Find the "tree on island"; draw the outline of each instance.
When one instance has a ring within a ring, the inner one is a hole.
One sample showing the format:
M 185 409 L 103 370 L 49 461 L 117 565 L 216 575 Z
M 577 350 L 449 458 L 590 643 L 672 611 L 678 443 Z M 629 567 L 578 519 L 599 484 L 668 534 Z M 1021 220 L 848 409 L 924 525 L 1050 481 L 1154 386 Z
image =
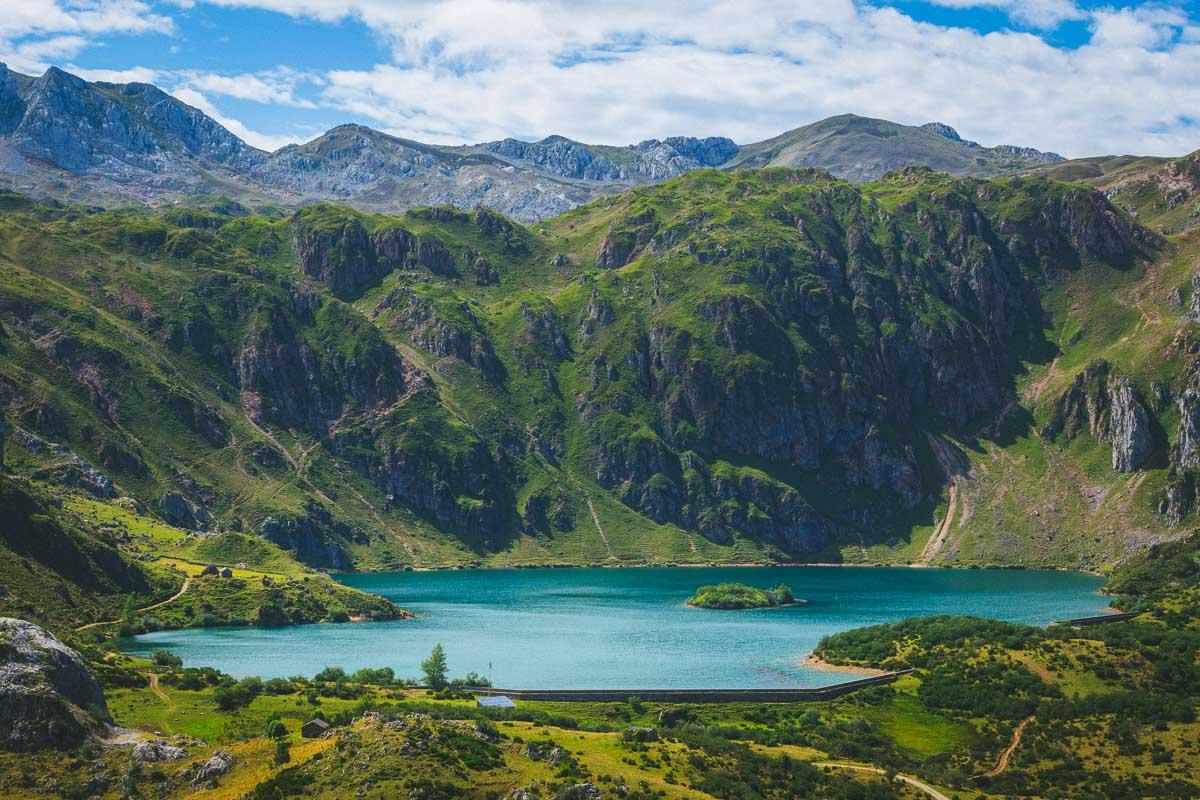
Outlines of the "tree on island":
M 427 686 L 435 690 L 444 689 L 448 684 L 448 664 L 443 646 L 438 642 L 432 650 L 430 656 L 421 663 L 421 668 L 424 674 Z

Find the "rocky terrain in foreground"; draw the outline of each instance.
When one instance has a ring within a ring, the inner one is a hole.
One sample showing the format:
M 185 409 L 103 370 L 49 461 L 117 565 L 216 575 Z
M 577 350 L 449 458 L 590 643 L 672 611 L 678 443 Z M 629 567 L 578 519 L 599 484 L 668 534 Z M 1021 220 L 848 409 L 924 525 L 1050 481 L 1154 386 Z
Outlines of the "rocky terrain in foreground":
M 79 654 L 39 627 L 23 620 L 0 616 L 0 749 L 26 751 L 49 747 L 67 749 L 78 745 L 100 728 L 111 722 L 103 691 L 91 670 Z

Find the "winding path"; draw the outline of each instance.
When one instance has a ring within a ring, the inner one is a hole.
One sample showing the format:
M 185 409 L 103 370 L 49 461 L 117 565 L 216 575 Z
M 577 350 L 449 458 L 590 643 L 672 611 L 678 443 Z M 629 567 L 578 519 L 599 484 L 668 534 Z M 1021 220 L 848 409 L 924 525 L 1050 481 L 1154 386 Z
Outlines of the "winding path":
M 924 792 L 935 800 L 951 800 L 947 796 L 932 786 L 916 778 L 896 773 L 896 778 Z M 864 772 L 869 772 L 882 775 L 887 775 L 887 771 L 879 767 L 833 762 L 818 762 L 814 765 L 820 768 L 826 767 L 852 770 Z
M 183 584 L 179 591 L 170 597 L 164 600 L 142 608 L 136 609 L 136 613 L 140 613 L 152 610 L 166 605 L 174 601 L 184 594 L 190 588 L 191 580 L 191 576 L 186 576 Z M 76 628 L 76 632 L 81 632 L 93 628 L 101 626 L 116 624 L 120 620 L 109 620 L 90 623 Z
M 600 537 L 605 547 L 610 559 L 615 557 L 599 518 L 598 514 L 590 497 L 585 495 L 586 502 Z
M 1011 740 L 1008 746 L 1001 754 L 998 760 L 996 767 L 981 776 L 975 777 L 996 777 L 1003 773 L 1007 768 L 1011 758 L 1021 743 L 1023 733 L 1027 726 L 1035 720 L 1035 716 L 1029 716 L 1017 725 L 1013 732 Z
M 158 674 L 151 672 L 148 676 L 149 684 L 151 691 L 157 696 L 172 710 L 176 709 L 176 704 L 172 698 L 161 689 Z

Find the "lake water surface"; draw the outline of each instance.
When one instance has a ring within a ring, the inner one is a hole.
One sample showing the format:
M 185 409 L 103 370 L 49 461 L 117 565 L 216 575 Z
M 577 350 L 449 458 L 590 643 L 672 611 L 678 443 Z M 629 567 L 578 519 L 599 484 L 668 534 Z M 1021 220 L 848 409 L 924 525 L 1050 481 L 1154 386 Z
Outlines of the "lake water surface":
M 1038 625 L 1099 612 L 1108 602 L 1098 592 L 1103 580 L 1084 574 L 1042 571 L 826 567 L 483 570 L 393 573 L 340 576 L 345 584 L 384 596 L 415 613 L 417 619 L 384 623 L 328 624 L 280 628 L 213 628 L 152 633 L 124 643 L 126 651 L 144 653 L 163 648 L 179 654 L 188 666 L 210 665 L 235 675 L 310 676 L 326 666 L 394 668 L 399 676 L 418 678 L 419 664 L 436 642 L 444 643 L 453 676 L 472 671 L 490 675 L 495 685 L 510 688 L 715 688 L 821 686 L 847 679 L 845 674 L 804 667 L 802 661 L 824 635 L 857 627 L 922 615 L 967 614 Z M 691 609 L 684 602 L 699 585 L 733 580 L 765 588 L 785 583 L 808 604 L 776 609 L 729 611 Z

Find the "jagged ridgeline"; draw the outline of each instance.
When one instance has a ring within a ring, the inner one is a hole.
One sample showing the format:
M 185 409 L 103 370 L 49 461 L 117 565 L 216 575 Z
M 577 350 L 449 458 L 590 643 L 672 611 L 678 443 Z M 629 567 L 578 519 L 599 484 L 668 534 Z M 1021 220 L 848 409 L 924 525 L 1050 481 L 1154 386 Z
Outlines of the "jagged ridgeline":
M 1165 245 L 1089 188 L 1034 178 L 982 181 L 912 168 L 857 186 L 815 170 L 700 171 L 600 200 L 530 228 L 483 209 L 419 208 L 400 216 L 373 215 L 327 204 L 264 215 L 218 199 L 163 211 L 44 206 L 10 194 L 0 205 L 0 395 L 9 420 L 8 463 L 41 479 L 109 497 L 130 495 L 176 526 L 257 533 L 317 566 L 337 568 L 440 564 L 727 560 L 818 557 L 852 545 L 919 550 L 933 528 L 948 479 L 943 453 L 949 437 L 982 451 L 1033 430 L 1031 418 L 1015 431 L 1011 413 L 1027 369 L 1052 362 L 1060 346 L 1051 338 L 1054 288 L 1083 279 L 1122 282 Z

